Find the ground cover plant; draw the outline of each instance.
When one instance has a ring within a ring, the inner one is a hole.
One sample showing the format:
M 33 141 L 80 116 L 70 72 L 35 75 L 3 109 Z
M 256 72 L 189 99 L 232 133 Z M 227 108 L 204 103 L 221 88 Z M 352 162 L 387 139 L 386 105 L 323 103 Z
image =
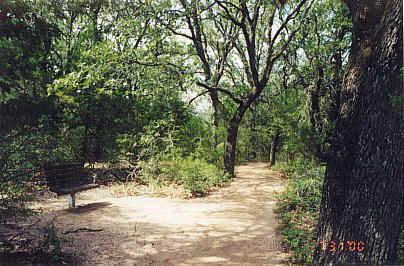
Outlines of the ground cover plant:
M 287 171 L 288 181 L 285 191 L 278 194 L 277 212 L 281 222 L 281 232 L 284 244 L 293 251 L 293 255 L 291 259 L 292 263 L 312 264 L 313 260 L 313 254 L 316 243 L 315 229 L 317 224 L 319 211 L 321 200 L 321 191 L 324 174 L 324 167 L 314 165 L 301 162 L 290 165 L 280 162 L 272 168 L 282 171 Z

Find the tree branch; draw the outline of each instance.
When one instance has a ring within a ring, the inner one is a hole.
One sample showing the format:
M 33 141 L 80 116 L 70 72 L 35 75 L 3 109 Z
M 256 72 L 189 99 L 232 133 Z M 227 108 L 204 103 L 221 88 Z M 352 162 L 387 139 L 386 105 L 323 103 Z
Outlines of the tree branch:
M 202 62 L 203 67 L 205 74 L 205 79 L 206 81 L 210 80 L 211 76 L 211 71 L 210 66 L 207 59 L 207 55 L 205 52 L 202 41 L 201 30 L 197 12 L 196 7 L 193 7 L 192 14 L 192 18 L 188 15 L 186 15 L 187 24 L 192 36 L 191 39 L 192 40 L 198 56 Z M 180 0 L 181 3 L 184 9 L 188 9 L 188 6 L 186 1 L 184 0 Z

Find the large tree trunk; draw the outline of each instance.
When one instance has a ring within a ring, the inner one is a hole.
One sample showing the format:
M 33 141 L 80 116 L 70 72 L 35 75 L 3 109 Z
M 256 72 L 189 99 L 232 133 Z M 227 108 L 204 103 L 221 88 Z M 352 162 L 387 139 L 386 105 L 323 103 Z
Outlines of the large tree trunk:
M 351 52 L 341 92 L 341 106 L 331 149 L 332 156 L 328 156 L 318 228 L 317 242 L 314 259 L 315 264 L 322 265 L 362 263 L 363 264 L 390 264 L 394 262 L 400 227 L 403 191 L 403 163 L 402 119 L 400 107 L 392 106 L 392 99 L 402 94 L 403 88 L 399 70 L 402 66 L 402 0 L 366 1 L 345 0 L 351 11 L 353 22 L 353 31 Z
M 279 139 L 280 135 L 279 129 L 278 131 L 277 129 L 273 137 L 272 138 L 270 149 L 270 166 L 271 166 L 275 165 L 276 161 L 276 157 L 277 147 L 279 143 Z
M 224 162 L 225 172 L 230 175 L 231 179 L 235 177 L 234 171 L 236 154 L 236 150 L 238 131 L 240 123 L 240 121 L 232 120 L 229 125 L 227 129 L 227 138 L 225 147 L 224 158 Z
M 246 109 L 248 108 L 241 104 L 230 121 L 227 127 L 227 139 L 225 144 L 224 159 L 224 164 L 225 172 L 230 175 L 231 179 L 235 177 L 234 170 L 235 166 L 236 152 L 237 139 L 239 127 Z

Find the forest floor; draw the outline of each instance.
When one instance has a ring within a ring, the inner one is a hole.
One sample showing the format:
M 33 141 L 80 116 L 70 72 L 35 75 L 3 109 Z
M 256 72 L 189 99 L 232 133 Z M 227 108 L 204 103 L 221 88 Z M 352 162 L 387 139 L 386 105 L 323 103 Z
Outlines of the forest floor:
M 249 163 L 236 168 L 237 178 L 227 186 L 220 189 L 203 198 L 187 199 L 176 199 L 153 197 L 147 194 L 134 196 L 114 197 L 108 194 L 105 187 L 79 193 L 75 209 L 67 210 L 67 198 L 61 197 L 35 203 L 35 207 L 43 209 L 41 219 L 44 223 L 55 218 L 55 223 L 62 233 L 82 228 L 101 230 L 99 231 L 80 230 L 66 235 L 74 237 L 71 247 L 75 253 L 81 255 L 84 265 L 142 265 L 146 264 L 175 265 L 263 265 L 286 264 L 289 255 L 282 247 L 277 227 L 277 221 L 274 211 L 276 201 L 275 194 L 284 188 L 285 182 L 278 172 L 271 171 L 265 163 Z

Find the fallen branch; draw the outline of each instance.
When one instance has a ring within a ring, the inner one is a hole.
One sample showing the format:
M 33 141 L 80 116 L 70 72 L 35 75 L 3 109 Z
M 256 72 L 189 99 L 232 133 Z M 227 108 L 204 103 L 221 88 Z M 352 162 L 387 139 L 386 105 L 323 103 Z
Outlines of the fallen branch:
M 103 231 L 103 229 L 99 229 L 83 228 L 79 228 L 75 230 L 69 230 L 62 233 L 65 234 L 76 233 L 81 232 L 96 232 Z

